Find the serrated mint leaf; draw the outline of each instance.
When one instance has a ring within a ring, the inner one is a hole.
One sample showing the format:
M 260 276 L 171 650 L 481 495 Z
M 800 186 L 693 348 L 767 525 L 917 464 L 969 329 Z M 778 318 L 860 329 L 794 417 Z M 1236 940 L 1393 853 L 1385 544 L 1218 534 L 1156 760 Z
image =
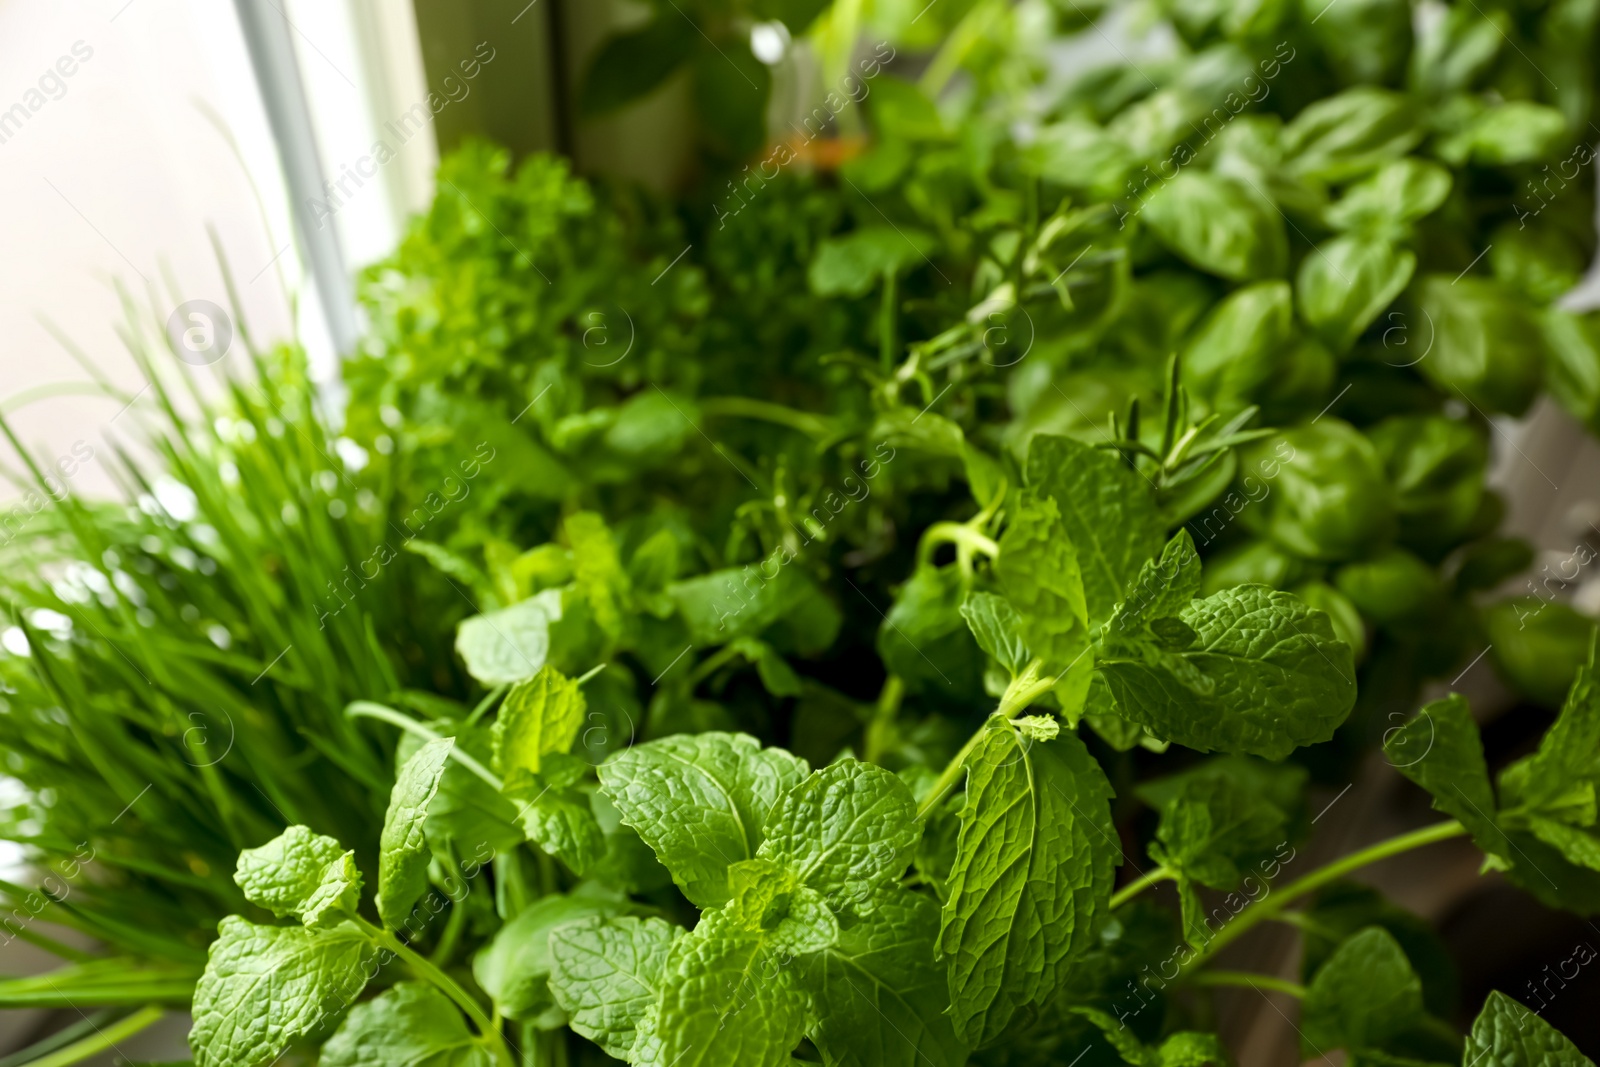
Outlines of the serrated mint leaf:
M 591 606 L 595 622 L 604 633 L 616 640 L 622 633 L 624 625 L 623 606 L 630 584 L 611 533 L 601 516 L 593 512 L 584 511 L 567 515 L 563 525 L 571 550 L 575 585 Z M 674 424 L 682 421 L 675 411 L 670 418 Z
M 582 724 L 586 703 L 578 684 L 547 664 L 533 677 L 517 685 L 508 692 L 491 727 L 491 738 L 494 769 L 503 776 L 519 769 L 539 773 L 541 756 L 552 753 L 566 753 L 571 747 Z
M 816 1000 L 816 1020 L 807 1034 L 831 1067 L 960 1067 L 967 1062 L 968 1048 L 957 1038 L 946 1010 L 949 1000 L 947 982 L 933 952 L 939 924 L 939 906 L 931 898 L 900 889 L 885 896 L 871 915 L 842 929 L 837 943 L 825 951 L 799 961 L 803 984 Z
M 491 997 L 500 1013 L 512 1019 L 536 1019 L 554 1007 L 549 982 L 552 972 L 551 933 L 560 927 L 582 920 L 615 918 L 628 910 L 627 902 L 618 897 L 576 893 L 548 895 L 530 904 L 498 930 L 492 941 L 473 957 L 472 972 L 480 987 Z
M 988 592 L 976 591 L 968 594 L 961 606 L 960 611 L 981 648 L 1014 676 L 1020 673 L 1032 657 L 1021 631 L 1021 618 L 1006 598 Z
M 1062 674 L 1079 661 L 1090 643 L 1084 585 L 1072 542 L 1062 522 L 1055 500 L 1027 491 L 1019 494 L 1008 524 L 999 541 L 1000 555 L 994 566 L 1008 600 L 1017 612 L 1020 637 L 1034 655 L 1042 660 L 1047 674 Z
M 1106 915 L 1119 848 L 1110 816 L 1111 786 L 1081 740 L 1071 733 L 1047 743 L 1030 742 L 1007 721 L 991 718 L 967 762 L 967 790 L 956 854 L 942 916 L 939 948 L 949 967 L 952 1018 L 957 1032 L 969 1045 L 979 1046 L 1002 1034 L 1019 1007 L 1041 1003 L 1064 983 L 1071 961 L 1089 946 Z
M 771 949 L 790 955 L 820 951 L 837 941 L 839 927 L 837 919 L 819 892 L 802 884 L 798 871 L 786 860 L 758 858 L 732 864 L 728 872 L 732 899 L 719 913 L 718 922 L 735 924 L 762 935 Z
M 1150 484 L 1113 452 L 1094 448 L 1064 436 L 1041 434 L 1032 437 L 1026 463 L 1026 484 L 1055 501 L 1080 567 L 1089 624 L 1095 630 L 1105 623 L 1144 563 L 1161 550 L 1165 532 Z
M 897 883 L 908 867 L 922 831 L 911 790 L 891 772 L 847 757 L 807 777 L 780 800 L 766 820 L 759 857 L 780 860 L 794 866 L 800 882 L 820 892 L 834 910 L 870 911 L 873 899 Z
M 756 857 L 768 816 L 784 795 L 808 774 L 805 762 L 777 748 L 763 749 L 756 739 L 747 735 L 710 732 L 696 735 L 678 735 L 632 747 L 608 759 L 599 769 L 602 790 L 620 813 L 623 822 L 639 833 L 690 900 L 702 908 L 715 908 L 731 899 L 726 870 L 731 863 Z
M 1327 740 L 1352 709 L 1355 694 L 1353 653 L 1334 634 L 1329 618 L 1290 594 L 1245 584 L 1190 603 L 1177 617 L 1195 632 L 1194 642 L 1182 650 L 1159 650 L 1160 658 L 1114 659 L 1100 666 L 1121 715 L 1160 737 L 1200 751 L 1222 750 L 1282 759 L 1297 747 Z
M 1401 947 L 1385 929 L 1373 925 L 1346 939 L 1317 971 L 1307 989 L 1302 1009 L 1302 1052 L 1308 1059 L 1338 1047 L 1356 1051 L 1370 1047 L 1379 1047 L 1423 1015 L 1422 986 Z
M 750 930 L 732 920 L 725 910 L 704 913 L 696 930 L 675 942 L 668 953 L 656 1015 L 656 1032 L 659 1039 L 658 1063 L 686 1067 L 786 1067 L 808 1024 L 808 997 L 799 987 L 792 962 L 772 947 L 762 933 Z
M 1155 1051 L 1155 1067 L 1224 1067 L 1232 1061 L 1220 1038 L 1214 1034 L 1192 1031 L 1180 1031 L 1169 1035 Z
M 321 1050 L 318 1067 L 494 1067 L 493 1057 L 468 1028 L 459 1009 L 440 991 L 421 982 L 402 981 L 372 1000 L 356 1005 Z
M 362 880 L 354 862 L 354 855 L 332 838 L 315 834 L 306 826 L 295 825 L 265 845 L 240 852 L 234 877 L 247 899 L 281 917 L 297 916 L 306 926 L 329 926 L 338 924 L 347 915 L 354 913 L 359 902 Z
M 1559 852 L 1571 864 L 1600 872 L 1600 838 L 1576 826 L 1541 816 L 1526 817 L 1527 828 L 1534 836 Z
M 576 874 L 583 876 L 606 855 L 607 847 L 605 834 L 592 809 L 589 793 L 577 786 L 587 774 L 590 765 L 578 757 L 553 753 L 544 758 L 544 774 L 534 774 L 520 768 L 512 772 L 505 782 L 501 793 L 517 807 L 517 818 L 528 840 L 562 861 Z
M 1033 742 L 1045 742 L 1055 739 L 1060 733 L 1060 722 L 1049 715 L 1029 715 L 1013 720 L 1016 727 L 1026 740 Z
M 1515 857 L 1509 841 L 1495 819 L 1496 805 L 1490 784 L 1478 728 L 1473 720 L 1466 699 L 1459 694 L 1453 694 L 1425 706 L 1414 719 L 1387 733 L 1383 746 L 1390 763 L 1406 777 L 1432 794 L 1434 808 L 1451 816 L 1465 825 L 1479 847 L 1513 867 Z
M 1200 594 L 1202 576 L 1200 559 L 1187 529 L 1182 529 L 1167 542 L 1158 558 L 1145 561 L 1107 623 L 1107 639 L 1125 635 L 1135 640 L 1149 631 L 1152 625 L 1177 616 Z M 1169 642 L 1173 631 L 1169 629 L 1156 635 Z
M 197 1067 L 267 1067 L 294 1042 L 318 1030 L 352 1003 L 368 980 L 368 960 L 373 950 L 364 933 L 349 923 L 325 931 L 299 927 L 259 926 L 231 915 L 219 925 L 219 938 L 210 945 L 207 967 L 195 989 L 189 1043 Z
M 1593 1061 L 1586 1057 L 1562 1034 L 1520 1003 L 1498 991 L 1491 991 L 1468 1036 L 1462 1063 L 1493 1067 L 1595 1067 Z
M 470 617 L 462 621 L 457 630 L 456 649 L 471 676 L 487 687 L 515 683 L 534 676 L 544 664 L 550 648 L 549 630 L 552 619 L 548 599 L 542 595 L 498 611 Z M 556 617 L 559 618 L 559 591 L 552 590 L 556 595 Z
M 424 830 L 429 807 L 437 793 L 454 740 L 449 737 L 426 742 L 402 765 L 393 786 L 380 840 L 378 884 L 376 906 L 383 924 L 397 930 L 407 919 L 412 908 L 425 889 L 429 855 Z
M 434 850 L 444 842 L 452 842 L 459 856 L 480 856 L 486 851 L 501 852 L 515 847 L 526 838 L 517 821 L 515 806 L 492 786 L 453 758 L 445 762 L 436 794 L 428 805 L 423 834 Z M 445 737 L 453 737 L 459 749 L 485 765 L 490 761 L 491 746 L 488 727 L 458 723 L 448 719 L 435 719 L 429 725 L 434 732 Z M 409 732 L 401 735 L 397 745 L 396 760 L 402 767 L 426 742 Z
M 1157 861 L 1205 885 L 1220 889 L 1234 889 L 1241 876 L 1241 867 L 1286 840 L 1289 815 L 1240 781 L 1224 776 L 1190 776 L 1161 808 L 1155 842 L 1151 846 L 1151 854 Z
M 653 1041 L 653 1012 L 660 993 L 665 964 L 673 942 L 687 932 L 660 919 L 623 917 L 572 922 L 555 927 L 548 936 L 552 966 L 548 985 L 558 1004 L 568 1013 L 571 1029 L 599 1045 L 611 1057 L 635 1063 L 656 1062 L 643 1054 Z
M 1590 784 L 1600 776 L 1600 687 L 1596 681 L 1595 647 L 1592 643 L 1589 662 L 1579 668 L 1556 721 L 1542 739 L 1536 752 L 1508 766 L 1499 778 L 1503 807 L 1544 811 L 1561 806 L 1563 801 L 1586 783 Z

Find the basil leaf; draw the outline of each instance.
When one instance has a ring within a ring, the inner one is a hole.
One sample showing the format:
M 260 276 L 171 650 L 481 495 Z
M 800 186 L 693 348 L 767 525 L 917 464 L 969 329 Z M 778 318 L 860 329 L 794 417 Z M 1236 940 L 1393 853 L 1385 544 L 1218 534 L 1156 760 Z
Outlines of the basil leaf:
M 1450 172 L 1436 163 L 1409 157 L 1385 164 L 1370 176 L 1350 186 L 1339 200 L 1326 209 L 1325 220 L 1335 229 L 1367 233 L 1379 236 L 1393 236 L 1406 226 L 1430 214 L 1443 204 L 1454 184 Z
M 1308 105 L 1283 130 L 1283 144 L 1288 168 L 1294 174 L 1336 183 L 1358 177 L 1408 153 L 1426 135 L 1414 104 L 1401 94 L 1375 87 L 1357 87 Z
M 1234 413 L 1252 404 L 1262 405 L 1264 416 L 1271 419 L 1317 408 L 1334 379 L 1336 368 L 1333 356 L 1315 339 L 1303 337 L 1295 321 L 1290 287 L 1286 282 L 1272 281 L 1243 286 L 1220 301 L 1195 330 L 1183 351 L 1182 362 L 1186 384 L 1220 412 Z
M 967 789 L 955 859 L 941 921 L 939 951 L 948 958 L 952 1019 L 957 1033 L 968 1045 L 981 1046 L 1003 1033 L 1020 1007 L 1042 1003 L 1065 983 L 1071 961 L 1089 947 L 1107 915 L 1114 869 L 1121 855 L 1108 806 L 1113 793 L 1102 771 L 1077 736 L 1068 733 L 1049 743 L 1030 743 L 1010 722 L 991 718 L 967 761 Z
M 1283 215 L 1266 194 L 1234 177 L 1185 169 L 1148 197 L 1139 216 L 1166 247 L 1198 269 L 1236 282 L 1282 276 L 1287 266 L 1287 238 Z
M 730 863 L 755 857 L 762 842 L 765 821 L 784 795 L 807 775 L 805 762 L 777 748 L 763 749 L 754 737 L 711 732 L 697 735 L 678 735 L 639 745 L 615 755 L 598 768 L 602 789 L 621 814 L 622 821 L 640 834 L 689 899 L 702 908 L 716 907 L 731 899 L 726 873 Z
M 1424 277 L 1415 289 L 1416 313 L 1411 323 L 1420 329 L 1426 324 L 1433 343 L 1416 365 L 1417 370 L 1440 390 L 1460 394 L 1484 412 L 1519 415 L 1526 411 L 1539 389 L 1544 359 L 1539 331 L 1519 302 L 1499 283 L 1475 277 L 1454 278 L 1444 274 Z
M 1339 419 L 1327 415 L 1312 424 L 1300 426 L 1250 447 L 1240 458 L 1244 468 L 1259 471 L 1270 484 L 1270 492 L 1240 508 L 1238 519 L 1247 528 L 1271 539 L 1295 555 L 1314 560 L 1335 561 L 1363 556 L 1392 537 L 1394 529 L 1393 496 L 1376 450 L 1364 434 Z
M 1323 243 L 1304 258 L 1297 276 L 1296 293 L 1301 312 L 1311 326 L 1335 352 L 1344 352 L 1407 286 L 1416 267 L 1416 255 L 1382 239 L 1346 236 Z

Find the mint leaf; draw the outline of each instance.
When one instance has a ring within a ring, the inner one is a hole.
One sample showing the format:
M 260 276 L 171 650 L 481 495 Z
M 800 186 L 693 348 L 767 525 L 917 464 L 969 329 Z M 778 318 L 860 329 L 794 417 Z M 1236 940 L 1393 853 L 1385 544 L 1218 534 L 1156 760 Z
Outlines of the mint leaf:
M 789 956 L 820 951 L 835 943 L 839 932 L 838 920 L 819 892 L 802 884 L 798 872 L 787 862 L 763 858 L 734 863 L 728 870 L 732 901 L 719 912 L 719 921 L 738 924 L 743 928 L 763 935 L 769 948 Z
M 610 758 L 598 768 L 602 790 L 619 811 L 623 822 L 635 830 L 652 849 L 688 898 L 702 909 L 716 907 L 731 899 L 726 870 L 731 863 L 756 857 L 768 816 L 784 795 L 804 778 L 808 769 L 805 762 L 777 748 L 765 749 L 749 735 L 710 732 L 696 735 L 678 735 L 632 747 Z
M 566 753 L 571 747 L 582 724 L 586 703 L 578 684 L 546 663 L 535 676 L 517 685 L 508 692 L 491 727 L 493 769 L 506 776 L 518 768 L 538 773 L 541 757 L 550 753 Z
M 481 855 L 486 849 L 498 852 L 512 849 L 526 839 L 516 819 L 516 808 L 499 791 L 455 760 L 447 760 L 441 773 L 437 792 L 428 805 L 423 834 L 433 850 L 438 850 L 444 842 L 452 842 L 458 855 Z M 459 749 L 486 765 L 491 759 L 490 731 L 487 727 L 458 723 L 449 719 L 435 719 L 428 725 L 439 735 L 453 738 Z M 399 737 L 396 755 L 397 762 L 402 765 L 427 743 L 408 732 Z
M 727 568 L 670 584 L 666 591 L 676 606 L 696 646 L 719 646 L 742 636 L 758 636 L 786 620 L 805 619 L 804 627 L 789 627 L 798 651 L 805 655 L 830 647 L 843 621 L 838 609 L 800 568 L 780 565 L 775 576 L 768 578 L 760 566 Z
M 1000 555 L 994 566 L 1008 599 L 1018 614 L 1020 637 L 1037 658 L 1043 659 L 1046 673 L 1061 674 L 1076 664 L 1090 644 L 1084 586 L 1072 542 L 1062 522 L 1055 500 L 1026 491 L 1019 494 L 1007 527 L 999 541 Z
M 630 584 L 611 533 L 601 516 L 593 512 L 584 511 L 569 514 L 564 521 L 564 530 L 572 551 L 572 564 L 575 584 L 590 606 L 596 623 L 602 631 L 613 639 L 620 637 L 624 626 L 622 611 Z
M 1032 657 L 1022 633 L 1022 619 L 1006 598 L 988 592 L 976 591 L 968 594 L 961 606 L 960 611 L 981 648 L 1004 667 L 1013 677 L 1020 673 Z
M 817 1020 L 807 1034 L 832 1067 L 959 1067 L 967 1061 L 967 1048 L 957 1038 L 945 1009 L 950 1001 L 942 969 L 935 963 L 934 944 L 938 934 L 939 908 L 932 899 L 905 890 L 888 893 L 869 917 L 842 929 L 837 944 L 800 962 L 803 985 L 816 999 Z
M 550 645 L 549 629 L 551 620 L 547 606 L 540 597 L 520 602 L 506 609 L 470 617 L 462 621 L 457 630 L 456 649 L 471 676 L 485 686 L 491 687 L 518 682 L 535 675 L 544 664 Z
M 520 768 L 513 772 L 503 786 L 502 794 L 516 805 L 518 819 L 528 840 L 562 861 L 576 874 L 583 875 L 606 855 L 607 847 L 605 835 L 592 809 L 589 794 L 577 786 L 587 775 L 589 764 L 575 756 L 553 753 L 544 758 L 545 774 L 534 774 Z
M 625 917 L 571 922 L 557 927 L 548 935 L 552 967 L 548 985 L 558 1004 L 569 1014 L 571 1029 L 594 1042 L 611 1057 L 636 1063 L 654 1062 L 643 1053 L 654 1038 L 650 1030 L 669 952 L 675 940 L 685 935 L 685 931 L 662 920 Z
M 1455 818 L 1467 828 L 1478 847 L 1504 861 L 1508 866 L 1514 865 L 1511 845 L 1495 819 L 1496 808 L 1477 726 L 1473 720 L 1466 699 L 1459 694 L 1451 695 L 1427 705 L 1408 723 L 1390 732 L 1383 745 L 1389 760 L 1402 774 L 1432 794 L 1434 808 Z
M 1508 766 L 1500 776 L 1500 790 L 1505 807 L 1543 810 L 1559 806 L 1568 795 L 1600 777 L 1600 686 L 1596 682 L 1595 645 L 1591 644 L 1589 662 L 1579 668 L 1556 721 L 1542 739 L 1536 752 Z
M 1351 710 L 1355 699 L 1354 664 L 1349 647 L 1335 637 L 1329 618 L 1292 595 L 1247 584 L 1226 589 L 1186 606 L 1176 618 L 1194 631 L 1194 642 L 1164 659 L 1115 659 L 1100 665 L 1121 715 L 1146 727 L 1157 736 L 1200 751 L 1222 750 L 1282 759 L 1299 746 L 1326 741 Z
M 1346 939 L 1317 971 L 1306 991 L 1302 1013 L 1302 1054 L 1308 1058 L 1338 1047 L 1355 1051 L 1381 1046 L 1423 1015 L 1422 986 L 1398 942 L 1383 928 L 1373 925 Z
M 219 924 L 219 937 L 210 945 L 207 967 L 195 989 L 189 1042 L 197 1067 L 263 1067 L 274 1062 L 291 1043 L 317 1031 L 352 1002 L 368 981 L 371 947 L 365 935 L 354 925 L 344 924 L 330 930 L 256 925 L 231 915 Z
M 968 1045 L 979 1046 L 1002 1034 L 1019 1007 L 1042 1002 L 1064 983 L 1071 960 L 1087 948 L 1108 912 L 1113 870 L 1121 855 L 1109 810 L 1112 788 L 1080 739 L 1069 733 L 1049 743 L 1029 743 L 1008 721 L 991 718 L 968 760 L 966 802 L 942 920 L 938 949 L 948 958 L 952 1017 L 957 1032 Z
M 402 765 L 393 787 L 380 839 L 378 881 L 376 906 L 383 923 L 392 929 L 400 928 L 425 888 L 429 855 L 424 830 L 429 806 L 436 795 L 454 740 L 450 738 L 441 738 L 426 743 Z
M 1227 774 L 1243 759 L 1219 761 L 1221 774 L 1188 773 L 1160 807 L 1160 820 L 1151 850 L 1152 858 L 1212 888 L 1231 889 L 1238 884 L 1243 867 L 1283 842 L 1288 834 L 1289 815 L 1254 787 L 1247 777 Z M 1297 777 L 1303 787 L 1304 772 Z
M 1566 1038 L 1537 1015 L 1513 999 L 1497 991 L 1491 991 L 1467 1038 L 1462 1061 L 1467 1064 L 1481 1064 L 1485 1067 L 1595 1067 L 1593 1061 L 1586 1057 Z
M 910 692 L 955 693 L 971 692 L 980 689 L 984 661 L 968 632 L 960 610 L 968 583 L 956 564 L 939 567 L 920 565 L 900 587 L 877 634 L 876 647 L 886 669 L 901 679 Z
M 1114 453 L 1092 447 L 1068 437 L 1038 433 L 1030 442 L 1026 465 L 1026 483 L 1054 500 L 1080 566 L 1088 621 L 1095 631 L 1108 620 L 1143 564 L 1160 551 L 1165 535 L 1151 485 Z
M 1136 635 L 1149 631 L 1152 625 L 1160 620 L 1179 615 L 1200 593 L 1202 576 L 1200 559 L 1187 529 L 1182 529 L 1167 542 L 1157 559 L 1148 560 L 1141 565 L 1137 578 L 1130 584 L 1108 623 L 1108 635 Z
M 267 844 L 240 852 L 234 877 L 247 899 L 281 917 L 296 916 L 307 926 L 333 926 L 354 912 L 359 902 L 362 880 L 354 862 L 354 852 L 344 850 L 334 838 L 316 834 L 303 825 L 292 826 Z
M 758 931 L 747 930 L 726 911 L 707 912 L 693 933 L 676 941 L 668 953 L 657 1010 L 658 1062 L 683 1067 L 786 1067 L 808 1024 L 808 999 L 796 983 L 794 971 Z
M 445 995 L 430 985 L 408 981 L 399 983 L 372 1000 L 355 1006 L 338 1029 L 323 1046 L 318 1062 L 321 1067 L 494 1067 L 493 1058 L 468 1028 L 458 1008 Z
M 758 857 L 783 860 L 796 868 L 800 882 L 820 892 L 834 910 L 871 911 L 874 899 L 897 884 L 909 865 L 921 833 L 915 801 L 909 788 L 894 774 L 877 766 L 846 758 L 812 774 L 788 792 L 767 817 Z
M 554 930 L 578 921 L 616 918 L 629 908 L 624 900 L 599 894 L 575 895 L 554 894 L 534 901 L 501 927 L 490 943 L 477 953 L 472 962 L 473 977 L 492 1000 L 500 1013 L 514 1019 L 530 1019 L 552 1010 L 553 1002 L 549 981 L 554 965 L 550 939 Z M 560 1025 L 559 1015 L 552 1022 Z

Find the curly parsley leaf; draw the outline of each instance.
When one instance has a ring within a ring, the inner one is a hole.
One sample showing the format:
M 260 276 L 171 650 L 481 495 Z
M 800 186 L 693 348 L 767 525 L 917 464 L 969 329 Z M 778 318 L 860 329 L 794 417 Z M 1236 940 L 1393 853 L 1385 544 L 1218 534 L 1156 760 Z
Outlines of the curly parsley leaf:
M 334 926 L 354 912 L 359 902 L 362 880 L 351 853 L 332 838 L 315 834 L 306 826 L 295 825 L 265 845 L 240 852 L 234 878 L 248 900 L 267 909 L 280 918 L 294 916 L 309 927 Z
M 967 762 L 967 798 L 941 923 L 939 950 L 948 960 L 952 1014 L 957 1033 L 970 1045 L 979 1046 L 1002 1034 L 1019 1007 L 1042 1002 L 1064 983 L 1071 961 L 1088 947 L 1108 912 L 1114 867 L 1121 857 L 1108 805 L 1113 793 L 1102 770 L 1076 735 L 1066 734 L 1049 743 L 1032 743 L 1003 719 L 991 719 Z
M 777 748 L 764 749 L 749 735 L 709 732 L 696 735 L 677 735 L 633 747 L 616 755 L 598 768 L 602 790 L 620 812 L 621 819 L 650 846 L 688 898 L 702 908 L 717 907 L 731 899 L 727 870 L 731 863 L 756 857 L 768 816 L 784 795 L 808 774 L 805 762 Z
M 424 830 L 429 807 L 437 793 L 454 741 L 450 738 L 441 738 L 426 743 L 403 764 L 393 786 L 380 839 L 377 906 L 380 917 L 386 926 L 397 928 L 404 923 L 416 901 L 424 891 L 429 857 Z

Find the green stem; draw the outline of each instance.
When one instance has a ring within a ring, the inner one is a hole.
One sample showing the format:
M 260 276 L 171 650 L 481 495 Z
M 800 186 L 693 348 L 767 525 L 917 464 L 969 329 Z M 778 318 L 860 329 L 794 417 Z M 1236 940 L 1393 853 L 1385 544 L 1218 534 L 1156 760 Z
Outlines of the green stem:
M 1116 909 L 1136 896 L 1150 886 L 1174 877 L 1174 873 L 1164 866 L 1157 866 L 1112 895 L 1109 907 Z
M 348 704 L 345 710 L 346 715 L 355 718 L 372 718 L 389 723 L 426 740 L 438 740 L 442 737 L 427 726 L 408 717 L 397 710 L 375 702 L 358 700 Z M 464 751 L 459 744 L 452 747 L 448 755 L 499 792 L 503 786 L 501 779 Z
M 918 564 L 925 564 L 932 556 L 934 550 L 939 544 L 947 542 L 954 543 L 969 556 L 974 551 L 982 553 L 992 558 L 1001 554 L 997 542 L 964 523 L 944 521 L 934 523 L 925 531 L 918 548 Z
M 1256 973 L 1226 970 L 1212 970 L 1193 975 L 1187 980 L 1190 985 L 1228 987 L 1235 986 L 1271 990 L 1287 993 L 1301 999 L 1306 996 L 1306 987 L 1285 979 Z
M 29 1067 L 67 1067 L 80 1062 L 151 1026 L 165 1014 L 165 1010 L 156 1006 L 148 1006 L 113 1024 L 100 1029 L 93 1034 L 32 1062 Z
M 832 423 L 826 418 L 767 401 L 742 396 L 707 397 L 697 402 L 701 414 L 712 417 L 721 416 L 739 417 L 769 422 L 788 427 L 817 440 L 825 439 L 833 433 Z
M 1055 685 L 1057 677 L 1041 677 L 1042 660 L 1034 659 L 1011 682 L 1002 698 L 994 715 L 1009 719 L 1028 707 L 1034 699 Z M 925 817 L 960 779 L 966 759 L 976 747 L 986 728 L 982 727 L 971 736 L 943 771 L 919 806 L 918 818 Z
M 469 725 L 473 724 L 483 717 L 492 706 L 509 690 L 510 686 L 505 684 L 496 687 L 475 707 L 466 720 Z
M 355 921 L 381 946 L 401 958 L 418 977 L 434 985 L 458 1006 L 474 1024 L 496 1060 L 510 1067 L 513 1062 L 498 1028 L 484 1011 L 481 1005 L 447 974 L 426 958 L 412 949 L 392 933 L 356 916 Z
M 867 727 L 863 752 L 864 762 L 875 763 L 880 761 L 904 696 L 904 683 L 899 676 L 891 674 L 886 679 L 876 706 L 873 718 Z
M 1460 822 L 1450 820 L 1399 835 L 1345 856 L 1312 872 L 1247 908 L 1231 923 L 1227 925 L 1190 961 L 1189 969 L 1194 969 L 1259 923 L 1276 917 L 1288 904 L 1357 869 L 1412 849 L 1465 834 L 1467 830 Z

